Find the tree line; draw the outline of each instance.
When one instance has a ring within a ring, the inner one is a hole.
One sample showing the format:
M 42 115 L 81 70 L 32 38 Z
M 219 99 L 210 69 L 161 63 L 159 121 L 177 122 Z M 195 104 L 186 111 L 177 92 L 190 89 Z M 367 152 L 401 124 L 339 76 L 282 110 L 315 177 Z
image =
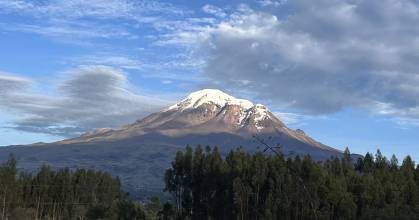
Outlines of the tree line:
M 127 220 L 156 219 L 160 209 L 160 202 L 158 198 L 154 198 L 145 204 L 136 202 L 130 199 L 127 193 L 123 191 L 119 180 L 104 172 L 87 169 L 79 169 L 73 170 L 67 169 L 54 170 L 47 166 L 42 166 L 38 172 L 34 174 L 23 172 L 18 172 L 16 165 L 16 160 L 12 155 L 6 162 L 0 165 L 0 220 L 22 220 L 45 219 L 57 220 L 62 219 L 123 219 Z
M 275 219 L 404 219 L 419 219 L 419 169 L 408 155 L 400 165 L 395 155 L 389 160 L 378 151 L 375 155 L 369 153 L 353 162 L 350 153 L 346 148 L 343 158 L 332 158 L 323 162 L 313 161 L 310 156 L 290 158 L 286 158 L 281 154 L 265 154 L 261 152 L 254 154 L 250 154 L 238 149 L 229 153 L 226 157 L 222 157 L 216 148 L 207 147 L 203 149 L 199 146 L 194 150 L 188 146 L 184 152 L 178 152 L 170 168 L 165 175 L 166 191 L 172 195 L 174 214 L 166 219 L 236 219 L 240 220 Z

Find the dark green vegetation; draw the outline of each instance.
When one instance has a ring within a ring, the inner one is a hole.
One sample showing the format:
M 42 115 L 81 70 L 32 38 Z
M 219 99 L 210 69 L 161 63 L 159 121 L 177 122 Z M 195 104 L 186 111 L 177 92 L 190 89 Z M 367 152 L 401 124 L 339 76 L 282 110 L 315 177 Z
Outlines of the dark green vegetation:
M 160 201 L 154 198 L 145 205 L 134 202 L 128 198 L 127 194 L 121 190 L 121 186 L 119 180 L 112 177 L 106 173 L 83 169 L 78 169 L 73 171 L 66 169 L 55 171 L 44 165 L 35 176 L 24 172 L 19 173 L 16 168 L 16 160 L 11 156 L 8 161 L 0 166 L 0 219 L 22 220 L 43 219 L 124 219 L 128 220 L 143 219 L 155 219 L 160 208 Z
M 410 157 L 406 157 L 400 165 L 394 156 L 389 161 L 378 151 L 375 156 L 369 154 L 357 161 L 352 161 L 348 149 L 341 159 L 335 158 L 322 162 L 317 162 L 308 157 L 284 158 L 280 153 L 266 154 L 260 153 L 250 154 L 238 149 L 229 153 L 226 157 L 222 157 L 216 148 L 212 149 L 208 147 L 204 150 L 198 146 L 194 151 L 188 146 L 185 151 L 178 152 L 172 166 L 165 174 L 166 191 L 172 195 L 172 200 L 161 205 L 158 198 L 153 198 L 144 203 L 135 202 L 122 190 L 119 180 L 105 173 L 91 170 L 81 169 L 74 170 L 64 169 L 55 171 L 44 165 L 36 175 L 16 171 L 16 160 L 12 157 L 0 167 L 0 219 L 131 219 L 160 219 L 164 220 L 197 219 L 236 219 L 240 220 L 271 219 L 419 219 L 419 166 L 416 167 Z
M 399 167 L 396 157 L 392 157 L 390 161 L 383 157 L 379 151 L 375 156 L 369 154 L 353 163 L 347 149 L 342 159 L 335 158 L 322 163 L 313 161 L 310 157 L 287 159 L 280 155 L 266 155 L 261 153 L 249 154 L 239 150 L 232 151 L 224 160 L 216 149 L 206 148 L 204 152 L 199 146 L 194 151 L 189 147 L 183 152 L 178 152 L 172 166 L 166 173 L 166 190 L 172 194 L 175 213 L 174 219 L 279 219 L 419 219 L 419 166 L 415 168 L 415 163 L 407 156 Z

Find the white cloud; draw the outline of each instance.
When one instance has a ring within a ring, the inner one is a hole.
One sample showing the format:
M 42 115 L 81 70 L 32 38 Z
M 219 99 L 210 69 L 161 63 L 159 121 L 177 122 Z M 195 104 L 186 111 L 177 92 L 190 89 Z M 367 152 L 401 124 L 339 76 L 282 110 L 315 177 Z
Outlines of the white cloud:
M 120 55 L 104 54 L 102 55 L 96 55 L 86 56 L 78 58 L 72 60 L 72 62 L 79 64 L 86 65 L 106 65 L 124 69 L 129 70 L 142 70 L 147 69 L 152 67 L 152 65 L 150 64 L 144 63 L 134 58 Z
M 84 41 L 82 39 L 94 42 L 91 38 L 104 38 L 108 39 L 113 38 L 135 39 L 139 36 L 132 31 L 132 27 L 147 25 L 153 27 L 160 23 L 165 23 L 172 19 L 191 13 L 186 10 L 175 7 L 170 4 L 157 1 L 141 0 L 137 1 L 133 0 L 91 0 L 87 1 L 81 0 L 64 1 L 54 0 L 39 1 L 23 0 L 0 0 L 0 14 L 12 14 L 31 19 L 25 19 L 15 20 L 14 23 L 1 24 L 0 29 L 7 31 L 16 31 L 33 33 L 42 35 L 66 42 L 72 42 L 79 43 Z M 78 40 L 70 40 L 73 38 L 81 38 Z
M 149 57 L 145 56 L 140 57 L 138 56 L 127 56 L 122 54 L 104 53 L 99 53 L 78 57 L 73 57 L 69 59 L 64 59 L 59 63 L 66 65 L 104 65 L 122 69 L 142 76 L 146 78 L 153 78 L 163 81 L 161 82 L 174 81 L 184 81 L 193 82 L 204 81 L 203 77 L 197 75 L 201 68 L 205 65 L 205 61 L 196 57 L 189 53 L 182 53 L 169 54 L 171 53 L 160 55 L 157 60 L 154 56 Z
M 202 29 L 204 25 L 213 22 L 215 18 L 198 18 L 190 17 L 193 13 L 187 9 L 175 6 L 171 4 L 152 0 L 75 0 L 69 1 L 47 0 L 42 2 L 30 0 L 0 0 L 0 14 L 13 15 L 20 19 L 13 19 L 13 23 L 0 23 L 0 30 L 11 32 L 21 32 L 37 34 L 62 43 L 68 43 L 90 48 L 91 54 L 81 56 L 77 58 L 70 58 L 72 62 L 81 65 L 107 65 L 128 70 L 140 71 L 150 77 L 173 79 L 196 80 L 194 76 L 190 77 L 184 76 L 192 72 L 196 72 L 202 68 L 204 61 L 190 52 L 190 49 L 184 50 L 184 45 L 191 45 L 187 42 L 176 42 L 173 32 L 188 30 Z M 137 53 L 148 54 L 140 57 Z M 70 63 L 66 60 L 66 64 Z
M 385 114 L 390 117 L 395 117 L 415 119 L 419 118 L 419 68 L 417 64 L 419 45 L 417 38 L 419 34 L 419 4 L 410 0 L 395 1 L 391 0 L 380 1 L 376 0 L 370 1 L 297 0 L 287 2 L 280 7 L 266 11 L 257 11 L 243 5 L 231 14 L 204 29 L 185 30 L 172 33 L 171 40 L 175 43 L 188 43 L 207 59 L 203 75 L 209 78 L 209 83 L 217 87 L 250 91 L 256 98 L 268 100 L 277 108 L 308 115 L 319 115 L 335 113 L 348 108 L 357 108 L 366 109 L 376 114 Z M 283 12 L 291 8 L 292 13 L 284 17 Z
M 304 120 L 304 116 L 299 114 L 292 113 L 280 112 L 274 112 L 273 114 L 278 117 L 281 121 L 288 125 L 291 125 L 296 124 Z
M 94 25 L 90 24 L 81 25 L 81 23 L 77 24 L 68 24 L 63 22 L 51 24 L 47 26 L 41 25 L 24 24 L 20 24 L 10 25 L 11 24 L 0 23 L 0 29 L 7 31 L 15 31 L 22 32 L 33 33 L 45 36 L 60 39 L 58 40 L 69 42 L 69 39 L 76 39 L 83 40 L 95 38 L 100 38 L 109 39 L 113 38 L 126 39 L 136 39 L 137 37 L 131 33 L 126 30 L 120 28 L 114 27 L 94 27 Z
M 20 91 L 31 85 L 31 81 L 27 79 L 20 77 L 14 75 L 16 74 L 12 74 L 0 71 L 0 95 L 7 95 L 12 94 L 17 91 Z
M 225 13 L 223 9 L 220 8 L 213 5 L 212 5 L 207 4 L 203 6 L 202 9 L 204 12 L 218 17 L 226 17 L 227 14 Z
M 122 71 L 112 68 L 104 66 L 81 66 L 83 67 L 67 72 L 68 77 L 57 85 L 59 96 L 48 96 L 30 91 L 30 85 L 34 83 L 42 83 L 40 82 L 32 82 L 28 79 L 0 73 L 0 88 L 8 88 L 0 91 L 0 106 L 3 110 L 10 111 L 21 116 L 19 120 L 13 121 L 13 128 L 20 130 L 32 132 L 53 134 L 63 136 L 72 136 L 95 128 L 106 127 L 118 127 L 132 122 L 169 104 L 169 102 L 153 96 L 139 95 L 129 90 L 133 85 L 129 85 L 125 75 Z
M 57 0 L 35 1 L 27 0 L 0 0 L 0 7 L 4 13 L 23 13 L 37 17 L 69 18 L 73 19 L 89 17 L 100 19 L 126 18 L 133 19 L 139 19 L 154 13 L 162 13 L 178 15 L 182 15 L 186 12 L 170 4 L 157 1 L 137 0 L 139 1 L 125 0 L 88 0 L 90 1 L 80 0 L 63 1 Z
M 13 23 L 0 23 L 0 30 L 11 32 L 21 32 L 38 34 L 60 42 L 75 44 L 79 46 L 86 46 L 94 50 L 92 55 L 86 55 L 82 61 L 75 61 L 84 64 L 108 65 L 127 70 L 137 70 L 142 71 L 153 77 L 164 78 L 195 79 L 195 77 L 185 77 L 188 73 L 200 71 L 205 63 L 200 54 L 194 54 L 193 48 L 186 48 L 191 42 L 204 36 L 186 35 L 177 37 L 177 35 L 191 31 L 198 33 L 208 29 L 207 25 L 214 23 L 218 16 L 222 16 L 222 9 L 208 5 L 204 7 L 206 11 L 217 15 L 206 17 L 193 17 L 194 13 L 187 9 L 159 1 L 149 0 L 75 0 L 69 1 L 47 0 L 42 2 L 30 0 L 0 0 L 0 14 L 12 15 L 23 19 L 13 19 Z M 141 53 L 148 53 L 140 58 L 133 56 L 140 51 L 135 48 L 141 48 Z M 125 45 L 135 45 L 132 49 Z
M 270 7 L 268 6 L 278 7 L 286 3 L 289 0 L 257 0 L 256 2 L 263 7 Z

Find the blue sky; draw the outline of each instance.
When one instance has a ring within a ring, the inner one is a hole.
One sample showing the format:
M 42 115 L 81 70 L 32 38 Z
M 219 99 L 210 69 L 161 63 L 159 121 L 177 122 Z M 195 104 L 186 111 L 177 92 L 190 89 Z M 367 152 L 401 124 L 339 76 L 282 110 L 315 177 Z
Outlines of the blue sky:
M 234 96 L 265 104 L 292 128 L 300 128 L 314 138 L 326 144 L 342 149 L 347 146 L 355 153 L 375 152 L 378 147 L 387 157 L 394 153 L 400 158 L 408 154 L 419 162 L 419 92 L 418 39 L 419 5 L 414 0 L 342 0 L 322 0 L 316 1 L 302 0 L 198 1 L 81 0 L 66 1 L 50 0 L 37 1 L 23 0 L 0 0 L 0 138 L 0 145 L 21 144 L 59 140 L 99 127 L 117 127 L 131 122 L 177 101 L 191 92 L 204 88 L 218 88 Z

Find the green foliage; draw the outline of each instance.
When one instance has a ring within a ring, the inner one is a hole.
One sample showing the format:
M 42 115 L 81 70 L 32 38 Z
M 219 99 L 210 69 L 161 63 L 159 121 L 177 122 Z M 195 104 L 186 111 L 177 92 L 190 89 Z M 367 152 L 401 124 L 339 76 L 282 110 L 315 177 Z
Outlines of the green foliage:
M 161 220 L 175 220 L 176 218 L 176 212 L 174 207 L 172 203 L 166 202 L 163 206 L 163 208 L 158 213 L 158 219 Z
M 121 190 L 121 185 L 118 179 L 113 177 L 106 173 L 102 172 L 84 169 L 79 169 L 72 171 L 68 169 L 54 170 L 47 166 L 42 166 L 37 174 L 33 175 L 28 173 L 18 173 L 16 166 L 16 162 L 15 157 L 11 156 L 4 164 L 0 165 L 0 219 L 26 220 L 29 219 L 118 219 L 125 220 L 156 219 L 151 215 L 159 209 L 159 203 L 153 203 L 153 213 L 149 214 L 141 204 L 134 202 L 128 198 L 127 194 Z
M 354 164 L 347 148 L 341 159 L 333 158 L 322 163 L 314 161 L 309 156 L 302 158 L 286 159 L 281 155 L 265 155 L 261 153 L 249 154 L 239 150 L 232 151 L 223 159 L 216 148 L 210 150 L 208 146 L 204 152 L 199 145 L 193 153 L 189 146 L 184 152 L 178 152 L 171 168 L 167 170 L 165 178 L 167 191 L 173 195 L 173 205 L 165 204 L 163 209 L 160 213 L 161 219 L 324 219 L 419 219 L 419 166 L 415 167 L 414 163 L 410 157 L 406 157 L 399 168 L 397 158 L 393 157 L 389 161 L 378 150 L 375 156 L 369 153 Z

